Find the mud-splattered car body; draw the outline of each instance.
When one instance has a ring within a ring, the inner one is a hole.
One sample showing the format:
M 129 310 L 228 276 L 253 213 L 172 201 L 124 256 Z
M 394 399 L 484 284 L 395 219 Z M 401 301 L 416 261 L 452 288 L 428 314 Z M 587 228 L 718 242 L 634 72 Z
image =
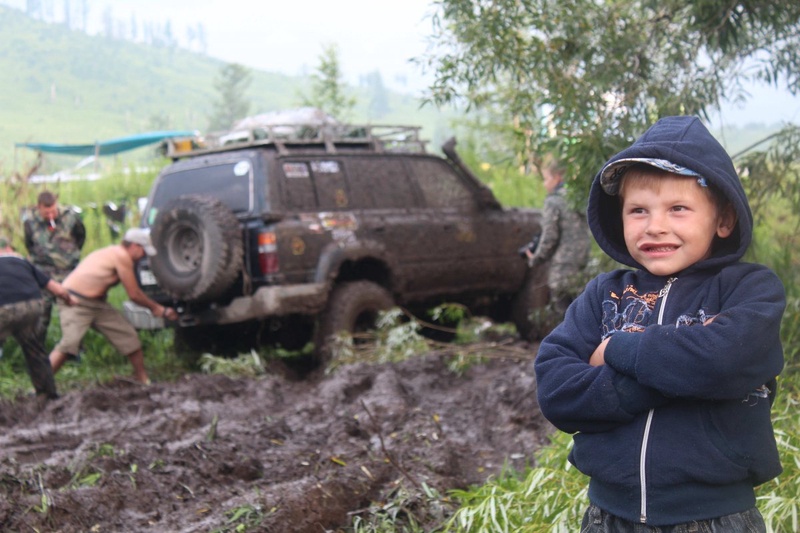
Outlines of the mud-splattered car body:
M 182 316 L 175 326 L 180 337 L 194 344 L 221 348 L 255 335 L 258 342 L 272 342 L 294 348 L 344 329 L 352 331 L 367 314 L 395 304 L 417 312 L 444 302 L 463 303 L 474 313 L 487 314 L 498 320 L 514 319 L 527 336 L 536 336 L 532 326 L 518 323 L 530 319 L 530 308 L 547 302 L 542 271 L 530 271 L 516 251 L 540 230 L 540 211 L 531 209 L 504 208 L 458 158 L 452 140 L 443 147 L 446 158 L 426 152 L 415 127 L 405 131 L 401 142 L 377 135 L 376 127 L 357 127 L 345 136 L 316 131 L 313 138 L 267 138 L 173 155 L 174 161 L 155 180 L 143 216 L 143 225 L 150 227 L 158 254 L 139 266 L 138 277 L 145 292 L 157 301 L 179 307 Z

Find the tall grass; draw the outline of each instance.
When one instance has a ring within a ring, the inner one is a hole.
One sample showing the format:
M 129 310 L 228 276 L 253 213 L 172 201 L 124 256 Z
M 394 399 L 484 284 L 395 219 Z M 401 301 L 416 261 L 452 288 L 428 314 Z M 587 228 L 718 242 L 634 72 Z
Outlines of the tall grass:
M 570 464 L 567 458 L 572 446 L 572 436 L 558 432 L 551 435 L 551 444 L 539 450 L 536 456 L 536 467 L 521 475 L 512 471 L 506 471 L 486 484 L 469 491 L 451 491 L 452 496 L 460 501 L 461 507 L 446 526 L 446 531 L 464 531 L 477 532 L 490 531 L 500 533 L 539 533 L 546 531 L 557 533 L 575 531 L 587 501 L 588 479 Z

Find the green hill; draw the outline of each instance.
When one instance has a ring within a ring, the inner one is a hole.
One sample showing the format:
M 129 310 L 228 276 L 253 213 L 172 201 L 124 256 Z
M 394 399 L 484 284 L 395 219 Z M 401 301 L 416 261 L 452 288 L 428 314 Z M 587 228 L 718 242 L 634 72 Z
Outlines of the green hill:
M 48 24 L 31 18 L 19 10 L 0 6 L 0 164 L 3 173 L 33 159 L 34 153 L 27 149 L 15 149 L 13 144 L 23 142 L 86 143 L 153 130 L 173 129 L 206 131 L 212 104 L 217 97 L 213 84 L 223 62 L 199 53 L 176 48 L 149 46 L 102 36 L 91 36 L 58 24 Z M 410 124 L 423 126 L 423 136 L 436 147 L 450 134 L 452 117 L 429 106 L 422 108 L 415 97 L 387 91 L 386 114 L 371 118 L 368 109 L 372 95 L 365 87 L 351 88 L 358 101 L 351 120 L 384 124 Z M 251 114 L 298 107 L 303 92 L 308 92 L 308 79 L 252 70 L 252 82 L 250 86 Z M 77 163 L 77 158 L 48 157 L 50 171 Z M 143 158 L 141 149 L 130 153 L 127 157 Z

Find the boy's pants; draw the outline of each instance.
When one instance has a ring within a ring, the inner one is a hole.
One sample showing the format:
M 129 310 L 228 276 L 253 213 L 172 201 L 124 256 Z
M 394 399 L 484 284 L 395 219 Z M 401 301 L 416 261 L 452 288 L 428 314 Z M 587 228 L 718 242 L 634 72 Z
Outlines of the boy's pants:
M 628 521 L 610 514 L 591 504 L 583 518 L 580 533 L 766 533 L 766 527 L 761 514 L 755 507 L 743 512 L 706 520 L 700 520 L 682 524 L 654 527 Z

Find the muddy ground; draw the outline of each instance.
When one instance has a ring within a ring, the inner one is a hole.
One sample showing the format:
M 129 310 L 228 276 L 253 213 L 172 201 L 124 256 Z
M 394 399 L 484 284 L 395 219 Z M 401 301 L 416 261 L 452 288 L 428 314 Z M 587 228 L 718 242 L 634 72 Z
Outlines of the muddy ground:
M 185 532 L 238 531 L 310 532 L 345 531 L 356 516 L 366 520 L 381 505 L 388 514 L 401 507 L 428 531 L 440 526 L 453 510 L 452 502 L 426 502 L 425 486 L 447 495 L 447 490 L 483 483 L 507 464 L 522 471 L 551 429 L 538 410 L 532 364 L 536 346 L 516 341 L 461 374 L 449 370 L 450 352 L 431 352 L 401 363 L 345 366 L 328 375 L 301 375 L 277 364 L 266 376 L 249 380 L 218 375 L 189 374 L 177 381 L 142 387 L 122 378 L 94 389 L 64 393 L 60 399 L 41 406 L 31 397 L 0 404 L 0 530 L 12 532 Z

